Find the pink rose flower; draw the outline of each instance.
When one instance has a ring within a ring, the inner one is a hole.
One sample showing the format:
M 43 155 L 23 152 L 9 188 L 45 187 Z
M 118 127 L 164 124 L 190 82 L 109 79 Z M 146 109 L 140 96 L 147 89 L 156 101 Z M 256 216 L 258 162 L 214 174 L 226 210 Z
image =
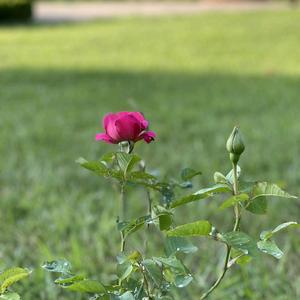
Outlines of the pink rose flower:
M 138 112 L 120 112 L 116 113 L 110 113 L 104 116 L 103 122 L 103 126 L 105 130 L 105 133 L 100 133 L 96 134 L 96 141 L 103 141 L 107 143 L 113 144 L 117 144 L 124 141 L 136 142 L 143 139 L 148 143 L 149 143 L 155 139 L 156 135 L 153 131 L 148 131 L 148 121 L 144 117 L 142 113 Z

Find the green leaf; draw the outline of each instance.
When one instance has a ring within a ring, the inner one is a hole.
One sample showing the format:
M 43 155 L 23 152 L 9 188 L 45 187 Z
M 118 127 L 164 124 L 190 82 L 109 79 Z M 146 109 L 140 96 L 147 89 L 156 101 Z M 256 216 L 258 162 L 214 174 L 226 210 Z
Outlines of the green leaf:
M 134 171 L 127 175 L 127 181 L 132 184 L 142 185 L 143 186 L 148 187 L 153 189 L 158 190 L 158 184 L 157 186 L 158 181 L 156 177 L 146 172 L 140 171 Z
M 215 172 L 214 175 L 214 182 L 217 184 L 227 184 L 227 180 L 226 178 L 224 174 L 223 176 L 223 174 L 219 172 Z
M 86 279 L 85 280 L 79 281 L 74 283 L 74 284 L 66 286 L 65 288 L 69 290 L 84 293 L 100 293 L 98 294 L 104 293 L 106 292 L 105 288 L 99 281 Z
M 153 219 L 154 219 L 158 218 L 159 222 L 159 226 L 161 231 L 170 229 L 171 226 L 173 222 L 173 213 L 169 210 L 162 206 L 158 205 L 157 205 L 153 207 Z
M 136 163 L 138 163 L 141 159 L 140 157 L 134 154 L 130 154 L 122 152 L 117 152 L 116 154 L 116 158 L 119 166 L 124 175 L 125 179 L 127 177 L 127 173 L 128 173 L 132 170 Z
M 185 266 L 183 264 L 176 256 L 172 256 L 168 257 L 154 257 L 153 259 L 158 265 L 162 264 L 164 272 L 163 272 L 166 276 L 166 280 L 170 282 L 173 282 L 177 287 L 182 288 L 186 286 L 191 282 L 193 278 L 192 277 Z
M 291 226 L 294 227 L 298 227 L 300 224 L 298 224 L 298 223 L 294 221 L 289 221 L 291 222 L 286 222 L 279 225 L 274 229 L 273 230 L 272 232 L 273 234 L 278 232 L 286 228 Z
M 54 281 L 55 283 L 56 284 L 64 286 L 70 285 L 75 283 L 76 282 L 81 281 L 85 279 L 85 276 L 81 275 L 73 275 L 75 276 L 61 277 L 59 278 Z
M 125 238 L 129 235 L 135 232 L 143 227 L 143 225 L 151 220 L 151 216 L 149 215 L 148 215 L 129 221 L 119 222 L 117 225 L 118 230 L 123 232 Z
M 141 258 L 142 256 L 140 252 L 138 251 L 133 251 L 127 255 L 123 254 L 125 253 L 121 253 L 116 257 L 117 259 L 119 265 L 120 263 L 120 265 L 128 262 L 133 263 L 134 263 L 138 262 Z
M 224 209 L 235 205 L 236 204 L 240 202 L 245 201 L 249 199 L 249 196 L 246 194 L 238 194 L 240 195 L 233 196 L 228 199 L 222 203 L 222 206 L 221 204 L 220 209 Z
M 68 261 L 64 259 L 59 259 L 61 260 L 56 260 L 48 262 L 45 262 L 41 267 L 50 272 L 55 272 L 65 274 L 70 274 L 71 268 L 71 263 Z
M 266 214 L 268 205 L 266 197 L 259 197 L 249 201 L 245 208 L 249 211 L 254 214 Z
M 27 270 L 22 268 L 16 267 L 15 268 L 11 268 L 6 270 L 0 274 L 0 294 L 3 294 L 11 285 L 24 278 L 28 276 L 29 276 L 30 272 Z
M 160 287 L 163 281 L 163 277 L 161 268 L 152 260 L 150 259 L 146 259 L 142 261 L 142 264 L 147 272 L 148 275 L 156 287 Z
M 156 263 L 161 264 L 166 268 L 170 268 L 175 272 L 178 274 L 186 274 L 186 268 L 180 260 L 175 256 L 171 256 L 169 257 L 154 257 L 153 259 Z
M 226 175 L 226 180 L 231 184 L 233 185 L 234 180 L 234 176 L 233 169 Z M 239 165 L 237 165 L 237 178 L 239 178 L 241 174 L 241 169 Z
M 119 264 L 117 268 L 118 276 L 121 281 L 125 280 L 132 272 L 133 271 L 133 267 L 131 263 L 127 261 L 126 263 L 120 264 Z
M 281 189 L 276 185 L 265 182 L 261 182 L 253 183 L 249 182 L 251 183 L 243 183 L 243 185 L 242 190 L 246 192 L 250 192 L 251 196 L 250 199 L 245 207 L 247 210 L 255 214 L 265 214 L 267 211 L 267 201 L 266 197 L 269 196 L 289 198 L 296 198 L 296 197 L 289 194 Z
M 187 181 L 198 175 L 199 175 L 203 174 L 199 171 L 197 171 L 191 168 L 186 168 L 181 171 L 181 178 L 183 181 Z
M 19 300 L 21 299 L 19 295 L 19 294 L 12 292 L 8 292 L 6 293 L 5 293 L 1 295 L 0 294 L 0 299 L 5 300 Z
M 198 249 L 197 247 L 193 245 L 190 241 L 185 238 L 181 237 L 167 237 L 166 242 L 165 249 L 166 253 L 168 256 L 173 255 L 179 252 L 187 254 L 196 252 Z
M 255 242 L 251 237 L 246 234 L 242 232 L 229 232 L 221 235 L 221 240 L 226 243 L 233 248 L 238 250 L 247 255 L 254 256 L 257 254 L 257 247 Z
M 132 251 L 127 257 L 127 258 L 130 262 L 134 263 L 140 260 L 142 256 L 140 252 L 135 250 L 136 251 Z
M 110 152 L 105 154 L 101 157 L 100 161 L 105 164 L 109 164 L 108 163 L 110 164 L 114 162 L 115 158 L 115 152 Z
M 173 220 L 172 221 L 172 216 L 169 214 L 163 214 L 159 216 L 159 226 L 161 231 L 168 230 L 169 230 L 172 224 Z
M 224 184 L 217 184 L 212 187 L 208 188 L 202 189 L 190 195 L 188 195 L 176 200 L 171 203 L 171 207 L 174 208 L 185 204 L 188 203 L 199 200 L 204 199 L 211 196 L 216 193 L 232 192 L 229 186 Z
M 205 220 L 201 220 L 196 222 L 190 223 L 175 227 L 175 228 L 167 232 L 167 235 L 170 236 L 176 237 L 177 236 L 207 236 L 211 233 L 212 225 L 207 221 Z
M 270 196 L 288 198 L 298 198 L 295 196 L 293 196 L 289 194 L 281 189 L 275 184 L 270 183 L 266 182 L 259 182 L 254 185 L 252 192 L 251 200 L 255 199 L 262 196 Z
M 239 181 L 239 189 L 240 193 L 245 193 L 249 194 L 251 193 L 254 186 L 255 186 L 256 182 Z
M 179 288 L 183 288 L 190 284 L 193 279 L 193 277 L 189 274 L 185 275 L 177 275 L 175 278 L 175 283 L 174 281 L 175 286 Z
M 277 259 L 280 259 L 283 255 L 283 253 L 278 247 L 275 243 L 274 241 L 259 241 L 257 244 L 258 249 L 264 253 L 271 255 Z
M 236 260 L 236 262 L 238 265 L 242 265 L 242 266 L 246 265 L 252 261 L 252 257 L 247 255 L 244 255 L 240 257 Z
M 229 266 L 234 264 L 235 263 L 241 265 L 245 265 L 252 261 L 252 257 L 248 255 L 246 255 L 242 252 L 233 248 L 232 248 L 230 253 L 232 258 L 229 262 L 228 264 Z
M 270 239 L 273 235 L 274 234 L 288 227 L 293 226 L 300 226 L 300 224 L 299 224 L 296 222 L 290 221 L 292 222 L 286 222 L 279 225 L 274 229 L 273 230 L 269 230 L 261 232 L 260 236 L 261 240 L 266 240 Z
M 126 292 L 117 298 L 120 300 L 135 300 L 134 296 L 132 294 L 130 291 L 128 291 Z
M 88 161 L 83 158 L 80 158 L 75 161 L 78 163 L 83 167 L 91 171 L 100 176 L 104 176 L 102 177 L 108 178 L 112 177 L 117 179 L 120 180 L 123 178 L 122 173 L 111 168 L 108 168 L 104 162 L 100 161 Z

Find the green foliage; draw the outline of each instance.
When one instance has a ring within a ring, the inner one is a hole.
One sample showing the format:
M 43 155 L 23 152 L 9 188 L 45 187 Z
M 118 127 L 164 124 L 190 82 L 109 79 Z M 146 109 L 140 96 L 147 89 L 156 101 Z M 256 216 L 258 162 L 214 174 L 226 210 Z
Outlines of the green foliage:
M 237 204 L 243 201 L 245 201 L 249 199 L 249 198 L 248 194 L 242 193 L 244 194 L 241 194 L 234 196 L 231 197 L 225 201 L 224 201 L 220 207 L 220 209 L 223 209 L 228 208 Z
M 65 287 L 65 288 L 75 292 L 86 293 L 101 294 L 106 292 L 105 288 L 100 282 L 93 280 L 77 278 L 79 279 L 66 286 Z
M 0 295 L 0 299 L 5 300 L 19 300 L 21 299 L 19 295 L 17 293 L 11 292 L 7 292 L 7 293 Z
M 289 198 L 294 199 L 298 197 L 296 197 L 291 195 L 281 189 L 275 184 L 264 182 L 257 182 L 257 183 L 250 184 L 252 183 L 247 183 L 247 189 L 249 190 L 250 198 L 247 204 L 246 205 L 246 209 L 255 214 L 265 214 L 267 211 L 267 201 L 266 197 L 274 197 Z
M 171 226 L 173 223 L 173 214 L 170 210 L 163 207 L 159 205 L 157 205 L 153 207 L 152 216 L 153 220 L 157 219 L 158 217 L 159 223 L 159 227 L 161 231 L 168 230 Z
M 149 216 L 143 216 L 136 219 L 130 221 L 118 222 L 117 226 L 118 230 L 122 232 L 125 239 L 131 234 L 137 231 L 143 227 L 143 226 L 151 221 L 151 216 L 147 215 Z
M 197 248 L 182 237 L 191 237 L 204 236 L 226 244 L 226 256 L 223 271 L 216 282 L 221 282 L 228 268 L 235 264 L 245 265 L 251 262 L 252 258 L 256 258 L 260 251 L 280 259 L 284 254 L 271 239 L 275 233 L 298 223 L 294 222 L 288 222 L 277 226 L 274 230 L 262 232 L 260 236 L 261 240 L 257 242 L 254 238 L 244 232 L 240 231 L 240 222 L 243 210 L 246 209 L 256 214 L 265 213 L 267 206 L 266 197 L 297 198 L 280 189 L 277 185 L 265 182 L 245 182 L 240 180 L 241 174 L 241 169 L 237 162 L 245 147 L 236 128 L 227 141 L 227 149 L 230 153 L 233 169 L 225 176 L 220 172 L 214 172 L 214 186 L 200 189 L 196 192 L 174 199 L 177 192 L 176 187 L 184 188 L 192 186 L 191 179 L 201 173 L 189 168 L 185 168 L 180 175 L 182 182 L 172 179 L 161 181 L 156 177 L 146 172 L 145 164 L 138 155 L 122 151 L 105 155 L 98 161 L 90 161 L 80 158 L 77 162 L 83 167 L 103 177 L 116 179 L 121 187 L 121 198 L 124 202 L 125 186 L 141 186 L 147 189 L 148 206 L 150 211 L 148 215 L 121 222 L 117 220 L 117 227 L 121 234 L 121 254 L 117 257 L 118 263 L 117 270 L 118 284 L 107 285 L 106 288 L 99 282 L 87 279 L 81 276 L 71 275 L 69 263 L 63 260 L 44 264 L 44 268 L 52 272 L 59 272 L 65 275 L 54 282 L 70 290 L 86 293 L 93 293 L 98 297 L 124 299 L 156 298 L 158 299 L 171 293 L 171 287 L 184 288 L 192 282 L 192 275 L 177 256 L 179 253 L 190 254 L 196 252 Z M 231 232 L 221 233 L 206 220 L 202 220 L 174 227 L 174 217 L 172 209 L 192 202 L 219 194 L 227 195 L 229 193 L 233 194 L 220 205 L 221 210 L 232 207 L 234 208 L 234 226 Z M 165 244 L 165 251 L 168 257 L 154 257 L 148 258 L 142 253 L 136 250 L 129 255 L 125 256 L 125 247 L 128 236 L 146 227 L 148 228 L 152 223 L 161 231 L 166 231 L 167 238 Z M 158 192 L 163 196 L 163 201 L 154 205 L 149 191 Z M 200 299 L 205 299 L 219 284 L 215 284 Z
M 201 175 L 202 173 L 201 171 L 197 171 L 191 168 L 186 168 L 181 171 L 181 178 L 184 182 L 185 181 L 189 180 L 198 175 Z
M 169 237 L 166 239 L 165 250 L 167 255 L 169 256 L 174 255 L 177 253 L 181 253 L 188 254 L 196 252 L 199 249 L 194 245 L 191 242 L 185 238 L 181 237 Z
M 229 186 L 225 184 L 215 184 L 217 185 L 211 187 L 202 189 L 194 193 L 175 200 L 171 203 L 171 207 L 173 208 L 192 202 L 199 200 L 205 199 L 212 196 L 217 193 L 231 192 L 231 190 Z
M 274 240 L 272 240 L 273 235 L 276 233 L 289 227 L 299 227 L 299 224 L 296 222 L 287 222 L 279 225 L 275 228 L 272 230 L 261 231 L 260 237 L 261 241 L 258 241 L 257 244 L 258 249 L 264 253 L 271 255 L 276 258 L 279 259 L 283 256 L 284 253 L 279 249 Z
M 140 299 L 139 296 L 160 297 L 164 294 L 165 295 L 169 292 L 172 287 L 184 288 L 186 286 L 192 281 L 192 277 L 189 271 L 177 257 L 173 255 L 166 257 L 161 257 L 143 258 L 141 254 L 142 253 L 134 252 L 127 256 L 123 254 L 118 256 L 118 272 L 119 284 L 122 284 L 123 290 L 127 288 L 127 293 L 129 293 L 136 299 Z M 119 296 L 124 295 L 115 288 L 112 293 Z M 130 286 L 134 279 L 134 286 Z M 138 287 L 139 292 L 135 293 Z
M 247 210 L 255 214 L 266 214 L 267 212 L 268 203 L 266 197 L 261 197 L 254 199 L 249 202 L 246 207 Z
M 31 272 L 26 269 L 15 267 L 16 268 L 11 268 L 6 270 L 1 273 L 0 274 L 0 299 L 15 300 L 21 299 L 20 298 L 20 296 L 16 293 L 12 292 L 8 292 L 8 289 L 15 283 L 29 276 Z
M 46 262 L 41 266 L 45 269 L 50 272 L 60 273 L 65 274 L 70 274 L 71 270 L 71 266 L 70 262 L 64 259 L 59 259 L 61 260 L 49 261 L 51 262 Z
M 296 222 L 290 221 L 292 222 L 286 222 L 279 225 L 275 228 L 273 230 L 269 230 L 261 232 L 260 237 L 263 240 L 267 240 L 271 238 L 272 238 L 273 235 L 278 232 L 291 226 L 292 227 L 299 227 L 300 225 Z
M 264 241 L 260 241 L 257 243 L 258 249 L 264 253 L 271 255 L 278 259 L 280 259 L 283 255 L 283 253 L 278 247 L 275 243 L 274 241 L 268 241 L 262 240 Z
M 244 253 L 245 255 L 256 256 L 258 252 L 257 249 L 255 240 L 251 237 L 245 233 L 241 232 L 229 232 L 221 235 L 220 238 L 221 240 L 230 246 Z
M 234 180 L 233 173 L 233 168 L 226 176 L 226 182 L 230 184 L 231 185 L 233 185 Z M 241 169 L 239 165 L 237 165 L 237 178 L 239 179 L 241 175 Z
M 103 161 L 88 161 L 83 158 L 80 158 L 75 161 L 85 168 L 91 171 L 100 176 L 104 176 L 106 178 L 110 178 L 112 177 L 120 180 L 122 179 L 122 175 L 120 171 L 121 170 L 117 171 L 106 166 L 104 162 L 103 164 Z
M 142 261 L 142 264 L 147 272 L 147 274 L 153 283 L 156 288 L 163 290 L 167 288 L 168 289 L 165 283 L 173 284 L 175 286 L 179 288 L 184 288 L 192 281 L 192 277 L 187 269 L 180 260 L 178 260 L 175 256 L 171 256 L 166 258 L 160 257 L 155 257 Z
M 68 290 L 82 293 L 97 294 L 106 294 L 106 289 L 101 282 L 94 280 L 87 279 L 82 275 L 76 275 L 72 274 L 71 269 L 71 263 L 64 259 L 49 262 L 45 262 L 42 266 L 46 271 L 52 272 L 60 274 L 60 277 L 55 280 L 54 283 Z
M 134 167 L 137 163 L 141 161 L 141 158 L 138 156 L 134 154 L 129 154 L 122 152 L 118 152 L 114 155 L 116 155 L 116 160 L 120 168 L 120 170 L 123 174 L 125 180 L 127 177 L 127 173 L 129 173 Z
M 252 189 L 251 198 L 253 200 L 260 197 L 266 197 L 270 196 L 274 197 L 291 198 L 298 198 L 295 196 L 293 196 L 279 188 L 276 184 L 274 184 L 266 182 L 259 182 L 255 184 Z
M 188 236 L 207 236 L 211 233 L 212 225 L 207 221 L 203 220 L 195 222 L 191 223 L 190 223 L 175 227 L 175 228 L 167 232 L 168 237 Z

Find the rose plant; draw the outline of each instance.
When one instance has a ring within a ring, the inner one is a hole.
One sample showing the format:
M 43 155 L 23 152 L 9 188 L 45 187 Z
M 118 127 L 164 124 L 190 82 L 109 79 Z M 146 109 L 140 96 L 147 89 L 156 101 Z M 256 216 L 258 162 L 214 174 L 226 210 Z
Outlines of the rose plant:
M 185 255 L 190 254 L 197 255 L 197 248 L 190 242 L 189 237 L 202 237 L 217 243 L 226 250 L 222 270 L 213 283 L 196 299 L 206 299 L 221 283 L 228 270 L 236 265 L 249 263 L 261 254 L 268 254 L 279 260 L 283 255 L 283 251 L 277 246 L 274 238 L 279 232 L 288 227 L 299 226 L 297 222 L 288 222 L 281 224 L 270 230 L 263 230 L 258 237 L 253 237 L 242 231 L 240 226 L 243 214 L 247 210 L 254 215 L 267 213 L 268 197 L 297 198 L 284 191 L 275 184 L 266 182 L 251 182 L 243 180 L 240 167 L 238 163 L 246 148 L 239 130 L 236 126 L 227 141 L 226 146 L 229 156 L 231 167 L 227 175 L 218 172 L 214 173 L 214 184 L 183 196 L 178 196 L 180 190 L 190 189 L 193 185 L 192 179 L 202 173 L 191 168 L 185 168 L 181 173 L 180 180 L 162 180 L 146 170 L 145 163 L 133 150 L 136 142 L 143 140 L 149 143 L 155 140 L 156 134 L 149 130 L 149 123 L 140 112 L 120 112 L 115 114 L 110 113 L 105 116 L 103 122 L 105 132 L 96 134 L 96 140 L 119 145 L 119 149 L 104 155 L 99 160 L 91 161 L 81 158 L 76 160 L 81 166 L 99 176 L 118 182 L 122 207 L 117 220 L 117 229 L 120 234 L 120 243 L 119 250 L 115 249 L 116 255 L 116 269 L 115 280 L 105 283 L 73 273 L 70 263 L 64 259 L 48 262 L 43 265 L 46 270 L 60 275 L 54 283 L 68 290 L 86 293 L 89 299 L 117 300 L 176 299 L 176 289 L 186 288 L 193 280 L 193 276 L 184 262 Z M 208 220 L 200 220 L 175 226 L 174 216 L 181 207 L 192 202 L 214 197 L 216 195 L 224 195 L 219 209 L 225 213 L 230 209 L 234 211 L 232 230 L 228 231 L 216 227 Z M 129 220 L 126 213 L 126 207 L 128 187 L 134 188 L 142 187 L 146 190 L 145 197 L 148 208 L 144 215 Z M 147 237 L 150 226 L 156 228 L 156 233 L 164 235 L 165 253 L 152 256 L 147 253 Z M 144 230 L 144 250 L 133 248 L 129 241 L 133 233 Z

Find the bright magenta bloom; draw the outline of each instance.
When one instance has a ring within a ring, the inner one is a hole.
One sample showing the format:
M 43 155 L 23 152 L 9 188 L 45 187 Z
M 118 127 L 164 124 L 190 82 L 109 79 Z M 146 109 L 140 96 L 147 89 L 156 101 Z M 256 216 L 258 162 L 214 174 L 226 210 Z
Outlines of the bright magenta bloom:
M 105 130 L 105 133 L 100 133 L 96 134 L 96 142 L 101 140 L 107 143 L 113 144 L 117 144 L 123 141 L 127 141 L 136 142 L 143 139 L 148 143 L 149 143 L 155 139 L 156 135 L 153 131 L 148 131 L 148 121 L 144 117 L 142 113 L 138 112 L 120 112 L 116 113 L 110 113 L 106 115 L 103 120 L 103 126 Z

